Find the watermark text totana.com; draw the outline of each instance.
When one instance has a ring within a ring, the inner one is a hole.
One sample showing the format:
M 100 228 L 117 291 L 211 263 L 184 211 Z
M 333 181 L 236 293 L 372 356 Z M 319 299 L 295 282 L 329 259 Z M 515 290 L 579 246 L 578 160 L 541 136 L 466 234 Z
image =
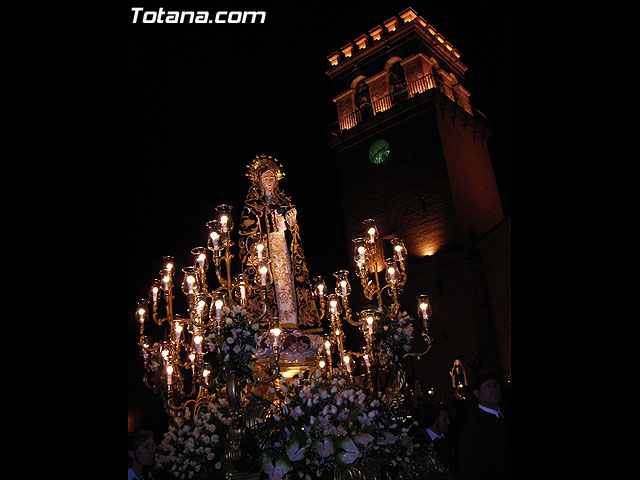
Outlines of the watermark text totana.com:
M 174 23 L 178 24 L 191 23 L 228 23 L 232 24 L 237 23 L 265 23 L 266 19 L 266 11 L 215 11 L 217 12 L 184 10 L 179 11 L 169 10 L 167 11 L 160 7 L 156 10 L 146 10 L 142 7 L 132 7 L 132 23 Z

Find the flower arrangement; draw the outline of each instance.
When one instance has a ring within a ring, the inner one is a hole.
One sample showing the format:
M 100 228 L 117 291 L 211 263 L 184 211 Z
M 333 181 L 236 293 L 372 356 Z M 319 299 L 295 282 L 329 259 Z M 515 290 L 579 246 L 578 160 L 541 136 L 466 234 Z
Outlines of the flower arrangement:
M 378 325 L 377 337 L 379 340 L 381 349 L 384 355 L 389 359 L 397 363 L 402 356 L 410 351 L 413 337 L 413 318 L 405 311 L 401 311 L 393 321 L 388 312 L 384 312 Z
M 221 440 L 223 424 L 228 421 L 216 407 L 210 408 L 205 407 L 196 415 L 192 415 L 187 408 L 184 417 L 174 417 L 170 419 L 167 432 L 164 433 L 163 439 L 157 448 L 156 461 L 160 467 L 169 471 L 175 478 L 191 480 L 205 479 L 213 477 L 218 473 L 221 479 L 221 458 L 223 447 Z
M 245 309 L 235 304 L 233 307 L 223 306 L 221 310 L 221 334 L 222 342 L 221 349 L 224 356 L 223 361 L 228 367 L 230 371 L 240 376 L 251 376 L 253 369 L 253 357 L 256 353 L 259 341 L 258 324 L 250 322 Z M 216 345 L 216 335 L 213 333 L 204 338 L 211 352 L 214 350 Z
M 371 463 L 392 466 L 409 460 L 413 447 L 406 428 L 392 421 L 381 397 L 375 397 L 340 378 L 325 380 L 319 377 L 301 380 L 296 377 L 288 380 L 281 377 L 281 391 L 273 392 L 277 398 L 271 406 L 271 413 L 261 425 L 263 452 L 260 461 L 261 468 L 268 476 L 269 480 L 314 479 L 331 473 L 336 466 Z

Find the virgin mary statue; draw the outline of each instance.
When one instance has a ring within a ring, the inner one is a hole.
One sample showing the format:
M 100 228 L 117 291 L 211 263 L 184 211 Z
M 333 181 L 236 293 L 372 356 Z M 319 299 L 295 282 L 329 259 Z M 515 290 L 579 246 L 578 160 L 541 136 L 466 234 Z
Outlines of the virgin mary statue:
M 266 155 L 258 155 L 249 166 L 247 176 L 252 180 L 244 205 L 239 227 L 239 247 L 243 270 L 258 276 L 258 260 L 268 266 L 272 282 L 266 282 L 268 309 L 268 318 L 279 319 L 280 328 L 303 330 L 309 332 L 321 331 L 321 321 L 311 291 L 309 276 L 297 222 L 297 212 L 293 203 L 280 189 L 278 182 L 285 175 L 276 159 Z M 261 304 L 262 294 L 256 290 L 248 300 L 249 313 L 259 314 L 262 310 Z

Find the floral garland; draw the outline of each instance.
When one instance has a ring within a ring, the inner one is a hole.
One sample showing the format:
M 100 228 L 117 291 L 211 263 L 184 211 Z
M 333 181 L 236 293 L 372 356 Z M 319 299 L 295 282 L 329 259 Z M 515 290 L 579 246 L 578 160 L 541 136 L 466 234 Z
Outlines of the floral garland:
M 191 415 L 189 409 L 185 409 L 185 416 L 171 418 L 169 422 L 168 431 L 164 433 L 163 439 L 157 448 L 156 461 L 159 466 L 169 471 L 175 478 L 196 480 L 210 478 L 217 474 L 223 479 L 221 458 L 224 445 L 220 443 L 224 424 L 230 421 L 215 407 L 210 409 L 205 407 L 196 415 Z
M 221 349 L 224 355 L 223 360 L 231 372 L 241 376 L 251 376 L 253 371 L 253 357 L 256 353 L 259 341 L 258 324 L 250 322 L 246 311 L 241 306 L 235 305 L 231 308 L 224 306 L 221 310 L 221 334 L 222 342 Z M 216 344 L 216 335 L 213 332 L 204 339 L 210 351 L 215 350 Z
M 269 480 L 315 479 L 332 471 L 337 466 L 371 463 L 389 466 L 397 466 L 404 462 L 408 463 L 414 448 L 408 434 L 408 428 L 393 422 L 384 405 L 383 398 L 374 397 L 353 385 L 347 384 L 343 378 L 334 378 L 330 381 L 319 378 L 302 380 L 296 379 L 288 380 L 281 377 L 282 386 L 279 392 L 272 391 L 278 399 L 271 407 L 271 414 L 261 425 L 263 453 L 260 460 L 261 469 L 268 475 Z

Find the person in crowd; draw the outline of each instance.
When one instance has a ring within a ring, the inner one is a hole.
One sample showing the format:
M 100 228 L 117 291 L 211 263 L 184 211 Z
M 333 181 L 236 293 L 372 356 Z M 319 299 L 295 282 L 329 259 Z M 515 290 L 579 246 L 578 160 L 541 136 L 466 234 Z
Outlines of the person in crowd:
M 501 409 L 501 383 L 498 375 L 487 373 L 480 373 L 474 377 L 470 385 L 470 389 L 477 400 L 477 407 L 471 409 L 467 412 L 465 422 L 461 432 L 458 448 L 458 461 L 457 476 L 458 480 L 511 480 L 510 443 L 510 420 Z
M 451 423 L 449 411 L 443 404 L 437 405 L 428 405 L 426 413 L 426 421 L 430 426 L 425 429 L 428 436 L 427 441 L 430 441 L 439 458 L 444 465 L 448 467 L 451 472 L 455 474 L 457 468 L 456 455 L 456 445 L 448 435 Z
M 162 480 L 170 478 L 169 474 L 159 469 L 155 468 L 155 460 L 156 446 L 153 431 L 147 430 L 142 430 L 129 434 L 128 443 L 129 464 L 128 473 L 128 480 Z

